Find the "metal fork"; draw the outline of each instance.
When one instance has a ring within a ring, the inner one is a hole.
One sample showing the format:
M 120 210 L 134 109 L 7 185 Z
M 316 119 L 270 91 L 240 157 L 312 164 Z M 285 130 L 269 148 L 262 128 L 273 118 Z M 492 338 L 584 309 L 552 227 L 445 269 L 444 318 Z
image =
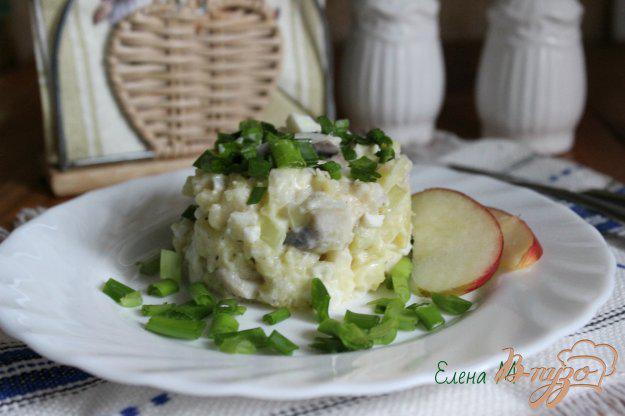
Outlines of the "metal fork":
M 517 178 L 508 174 L 473 168 L 454 164 L 450 164 L 445 166 L 456 171 L 487 176 L 501 181 L 533 190 L 546 195 L 571 202 L 573 202 L 600 213 L 625 225 L 625 195 L 616 194 L 602 189 L 591 189 L 581 192 L 575 192 L 560 188 L 536 183 Z

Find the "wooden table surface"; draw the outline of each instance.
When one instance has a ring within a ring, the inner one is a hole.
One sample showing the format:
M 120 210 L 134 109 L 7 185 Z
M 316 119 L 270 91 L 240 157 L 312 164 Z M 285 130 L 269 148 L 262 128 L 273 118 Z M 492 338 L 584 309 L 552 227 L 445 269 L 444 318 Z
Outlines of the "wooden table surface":
M 17 212 L 22 208 L 40 206 L 48 207 L 67 200 L 67 198 L 55 198 L 48 189 L 44 176 L 43 137 L 38 87 L 34 65 L 0 75 L 0 226 L 10 228 Z M 563 157 L 572 159 L 625 182 L 625 45 L 615 46 L 593 46 L 587 48 L 589 83 L 589 94 L 587 108 L 577 131 L 575 148 Z M 438 123 L 439 127 L 457 133 L 462 137 L 475 138 L 479 136 L 479 125 L 474 103 L 474 88 L 475 70 L 479 53 L 479 46 L 474 44 L 445 46 L 447 78 L 447 89 L 445 103 Z

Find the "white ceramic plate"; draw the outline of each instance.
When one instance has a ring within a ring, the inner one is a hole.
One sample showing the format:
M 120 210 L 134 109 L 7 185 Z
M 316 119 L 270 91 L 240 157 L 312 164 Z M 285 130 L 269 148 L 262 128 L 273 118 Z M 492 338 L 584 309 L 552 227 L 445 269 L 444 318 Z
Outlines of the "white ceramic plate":
M 143 330 L 138 311 L 121 308 L 100 292 L 101 284 L 110 276 L 142 289 L 149 283 L 137 274 L 133 263 L 155 249 L 169 244 L 169 225 L 190 202 L 179 195 L 188 170 L 136 180 L 87 194 L 52 209 L 15 231 L 0 247 L 0 322 L 2 329 L 50 359 L 82 369 L 100 377 L 122 383 L 148 385 L 172 391 L 203 396 L 234 395 L 272 399 L 310 398 L 315 396 L 378 394 L 432 382 L 438 361 L 446 360 L 453 369 L 482 370 L 497 364 L 503 357 L 502 348 L 511 346 L 525 354 L 534 353 L 586 323 L 612 291 L 615 262 L 600 234 L 569 210 L 533 192 L 479 176 L 466 175 L 439 168 L 414 168 L 411 181 L 413 191 L 435 186 L 445 186 L 465 192 L 482 202 L 522 216 L 535 231 L 544 248 L 544 256 L 532 269 L 498 276 L 476 294 L 477 308 L 434 333 L 406 333 L 393 345 L 364 351 L 330 355 L 315 354 L 305 347 L 312 339 L 315 327 L 309 316 L 296 316 L 276 326 L 280 331 L 304 347 L 293 357 L 262 355 L 226 355 L 211 348 L 208 339 L 188 342 L 166 339 Z M 258 326 L 267 308 L 252 305 L 241 321 L 241 329 Z M 155 299 L 144 298 L 146 303 L 154 303 Z

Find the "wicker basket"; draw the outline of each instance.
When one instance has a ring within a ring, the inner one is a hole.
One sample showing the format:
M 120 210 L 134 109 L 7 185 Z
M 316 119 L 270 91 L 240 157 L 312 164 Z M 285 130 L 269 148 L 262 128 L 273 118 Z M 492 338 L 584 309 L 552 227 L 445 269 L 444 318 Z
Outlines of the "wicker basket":
M 257 117 L 268 103 L 280 72 L 281 52 L 280 33 L 272 12 L 262 0 L 214 0 L 181 3 L 169 0 L 154 3 L 136 11 L 119 22 L 112 32 L 107 52 L 107 71 L 112 88 L 124 113 L 134 128 L 160 158 L 187 156 L 199 153 L 210 145 L 219 131 L 236 130 L 239 120 Z

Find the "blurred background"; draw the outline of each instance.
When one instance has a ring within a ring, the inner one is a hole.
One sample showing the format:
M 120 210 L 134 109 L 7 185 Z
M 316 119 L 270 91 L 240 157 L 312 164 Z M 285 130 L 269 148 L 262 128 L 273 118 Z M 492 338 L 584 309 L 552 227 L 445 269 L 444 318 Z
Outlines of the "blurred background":
M 0 226 L 8 226 L 21 207 L 38 205 L 49 206 L 65 199 L 52 196 L 46 184 L 43 157 L 43 135 L 37 74 L 33 53 L 28 1 L 22 0 L 0 0 L 0 192 L 3 201 L 0 205 Z M 584 112 L 575 134 L 576 141 L 573 149 L 562 156 L 576 161 L 624 182 L 625 178 L 625 0 L 583 0 L 584 13 L 582 27 L 588 84 L 588 96 Z M 441 0 L 440 27 L 444 55 L 446 88 L 441 111 L 435 126 L 471 140 L 480 137 L 480 126 L 475 103 L 476 72 L 487 28 L 486 11 L 490 4 L 489 0 Z M 350 0 L 327 0 L 326 11 L 332 41 L 335 73 L 339 72 L 342 56 L 351 28 Z M 339 105 L 338 116 L 344 113 Z

